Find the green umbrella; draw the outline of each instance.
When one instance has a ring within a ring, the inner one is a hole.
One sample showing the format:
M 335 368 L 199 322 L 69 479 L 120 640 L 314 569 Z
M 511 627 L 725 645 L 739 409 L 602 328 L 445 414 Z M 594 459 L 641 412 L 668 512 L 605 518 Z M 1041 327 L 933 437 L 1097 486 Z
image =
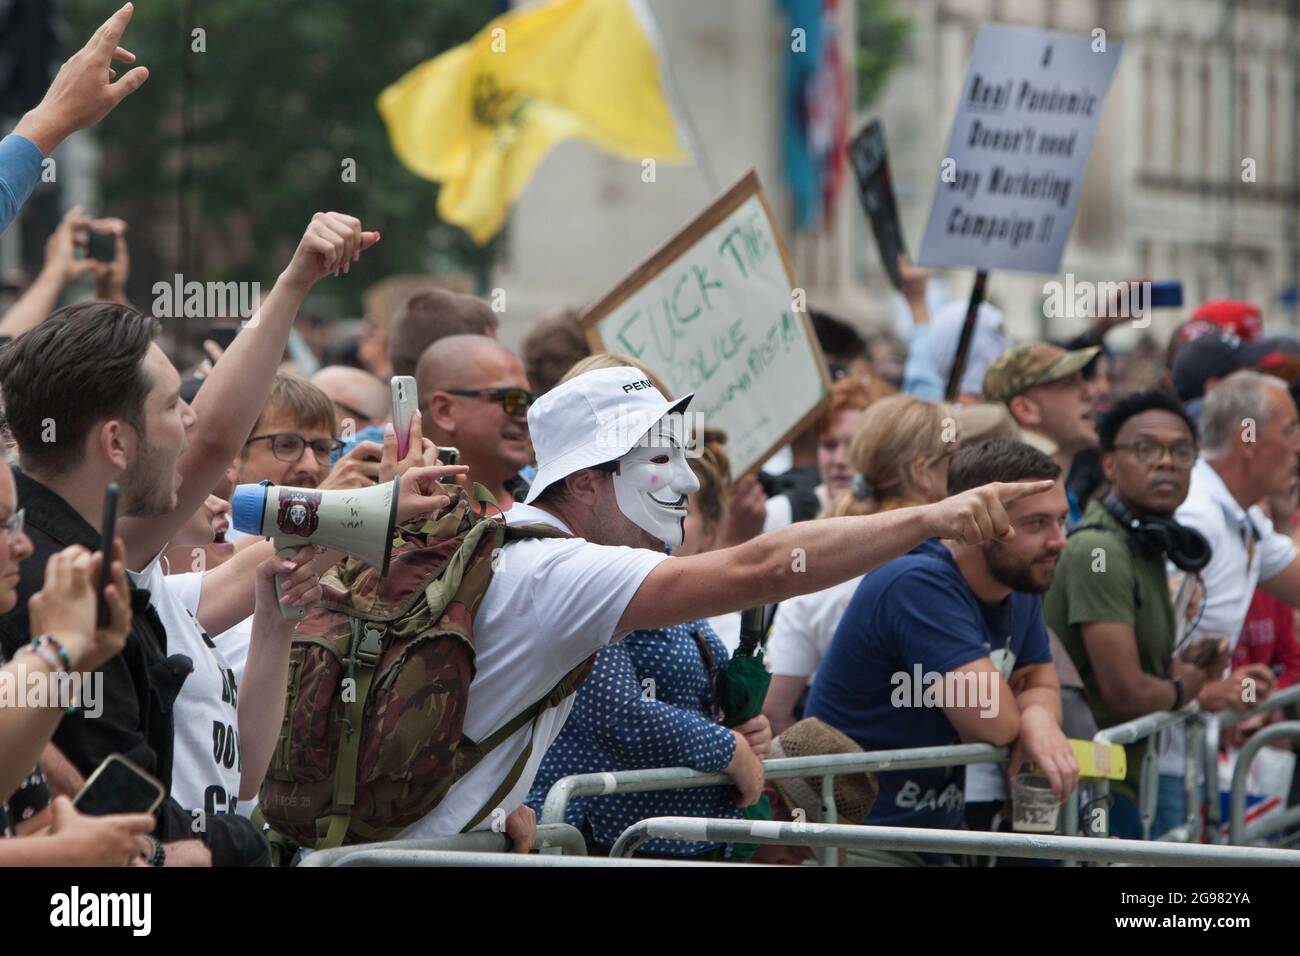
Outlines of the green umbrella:
M 771 615 L 772 606 L 759 606 L 742 612 L 740 643 L 732 657 L 719 670 L 716 681 L 718 701 L 722 711 L 724 726 L 734 727 L 760 715 L 771 677 L 764 665 L 761 644 L 766 635 Z M 757 804 L 740 810 L 743 818 L 754 820 L 771 820 L 773 816 L 769 800 L 765 793 Z M 737 843 L 732 845 L 731 860 L 738 862 L 749 859 L 759 848 L 754 844 Z
M 763 663 L 763 652 L 760 646 L 766 634 L 771 608 L 767 605 L 748 609 L 742 613 L 740 643 L 732 657 L 719 670 L 717 677 L 717 699 L 723 714 L 723 725 L 734 728 L 760 714 L 771 678 Z

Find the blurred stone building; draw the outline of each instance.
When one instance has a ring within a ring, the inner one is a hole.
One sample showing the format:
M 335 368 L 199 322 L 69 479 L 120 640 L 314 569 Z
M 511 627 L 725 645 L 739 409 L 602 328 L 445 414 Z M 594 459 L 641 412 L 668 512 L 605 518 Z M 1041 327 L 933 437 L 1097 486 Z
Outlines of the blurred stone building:
M 906 238 L 914 252 L 919 244 L 975 32 L 984 21 L 1038 26 L 1087 35 L 1098 26 L 1125 46 L 1089 163 L 1079 213 L 1061 267 L 1077 279 L 1112 280 L 1132 276 L 1183 279 L 1188 308 L 1157 313 L 1153 330 L 1159 339 L 1198 302 L 1225 296 L 1259 303 L 1272 326 L 1297 324 L 1296 290 L 1300 253 L 1300 0 L 900 0 L 896 5 L 914 21 L 906 55 L 878 102 L 853 121 L 854 131 L 873 115 L 883 119 Z M 533 317 L 553 307 L 582 305 L 605 292 L 748 167 L 756 168 L 795 257 L 798 278 L 813 302 L 835 308 L 865 328 L 888 325 L 901 317 L 850 178 L 829 226 L 817 234 L 795 235 L 780 158 L 781 98 L 789 25 L 773 0 L 651 0 L 678 87 L 716 177 L 711 184 L 698 166 L 658 166 L 655 183 L 643 183 L 641 166 L 607 157 L 580 143 L 566 143 L 547 157 L 512 214 L 508 251 L 493 281 L 508 293 L 502 336 L 516 343 Z M 1005 309 L 1013 335 L 1023 338 L 1072 333 L 1070 322 L 1049 327 L 1042 315 L 1042 287 L 1053 275 L 993 273 L 989 297 Z M 973 274 L 952 269 L 940 275 L 939 295 L 967 296 Z M 855 3 L 845 2 L 842 37 L 853 37 Z M 1126 345 L 1137 333 L 1119 329 L 1115 344 Z

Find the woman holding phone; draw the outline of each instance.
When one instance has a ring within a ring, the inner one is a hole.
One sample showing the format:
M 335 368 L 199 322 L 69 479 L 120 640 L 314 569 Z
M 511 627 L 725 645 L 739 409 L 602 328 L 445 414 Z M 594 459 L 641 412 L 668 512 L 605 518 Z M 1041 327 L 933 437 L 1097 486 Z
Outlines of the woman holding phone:
M 0 667 L 0 687 L 12 687 L 24 706 L 0 707 L 0 865 L 110 866 L 144 864 L 142 854 L 151 848 L 145 837 L 155 825 L 151 814 L 127 814 L 93 817 L 77 813 L 66 796 L 50 801 L 48 788 L 37 764 L 63 713 L 58 700 L 59 673 L 91 673 L 123 649 L 132 618 L 121 540 L 115 542 L 109 585 L 104 594 L 109 619 L 103 628 L 96 628 L 97 594 L 101 557 L 78 545 L 67 548 L 49 558 L 42 590 L 33 596 L 28 606 L 33 642 Z M 23 529 L 13 476 L 8 464 L 0 460 L 0 614 L 15 608 L 19 563 L 32 553 L 32 546 Z M 28 691 L 36 675 L 48 675 L 44 706 L 29 706 Z

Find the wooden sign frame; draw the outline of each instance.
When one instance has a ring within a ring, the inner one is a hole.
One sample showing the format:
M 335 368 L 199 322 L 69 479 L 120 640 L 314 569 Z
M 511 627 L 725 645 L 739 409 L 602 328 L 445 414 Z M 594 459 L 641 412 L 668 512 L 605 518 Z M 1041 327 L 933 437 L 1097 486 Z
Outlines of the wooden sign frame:
M 755 171 L 750 169 L 725 191 L 718 199 L 660 246 L 611 290 L 579 314 L 585 334 L 593 352 L 607 352 L 596 324 L 625 302 L 642 287 L 668 268 L 700 240 L 751 198 L 757 196 L 775 241 L 792 294 L 796 286 L 795 273 L 789 253 Z M 822 399 L 762 455 L 756 464 L 733 477 L 733 481 L 750 474 L 755 474 L 769 457 L 816 422 L 824 413 L 829 401 L 831 385 L 825 357 L 816 338 L 807 309 L 793 312 L 815 357 L 822 388 Z

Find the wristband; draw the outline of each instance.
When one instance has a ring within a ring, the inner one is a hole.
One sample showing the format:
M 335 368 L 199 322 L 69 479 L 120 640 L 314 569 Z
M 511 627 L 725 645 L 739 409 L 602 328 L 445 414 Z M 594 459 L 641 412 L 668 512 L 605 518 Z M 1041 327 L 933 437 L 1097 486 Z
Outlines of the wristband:
M 66 649 L 60 641 L 52 635 L 46 634 L 33 639 L 28 646 L 31 650 L 41 654 L 42 658 L 51 662 L 51 666 L 57 670 L 61 670 L 67 673 L 71 673 L 73 669 L 70 656 Z M 42 648 L 51 652 L 58 657 L 53 661 L 42 652 Z
M 71 659 L 66 649 L 59 640 L 52 635 L 46 634 L 33 639 L 24 649 L 37 655 L 48 664 L 53 672 L 68 675 L 72 673 Z M 76 711 L 77 703 L 74 699 L 70 699 L 65 711 L 65 715 L 71 715 Z
M 151 835 L 146 835 L 146 839 L 150 842 L 152 849 L 151 853 L 144 858 L 149 865 L 155 867 L 160 867 L 165 864 L 166 852 L 161 842 L 156 838 Z
M 1184 703 L 1184 691 L 1181 678 L 1176 676 L 1166 678 L 1173 686 L 1175 694 L 1174 704 L 1168 709 L 1171 711 L 1180 711 Z

